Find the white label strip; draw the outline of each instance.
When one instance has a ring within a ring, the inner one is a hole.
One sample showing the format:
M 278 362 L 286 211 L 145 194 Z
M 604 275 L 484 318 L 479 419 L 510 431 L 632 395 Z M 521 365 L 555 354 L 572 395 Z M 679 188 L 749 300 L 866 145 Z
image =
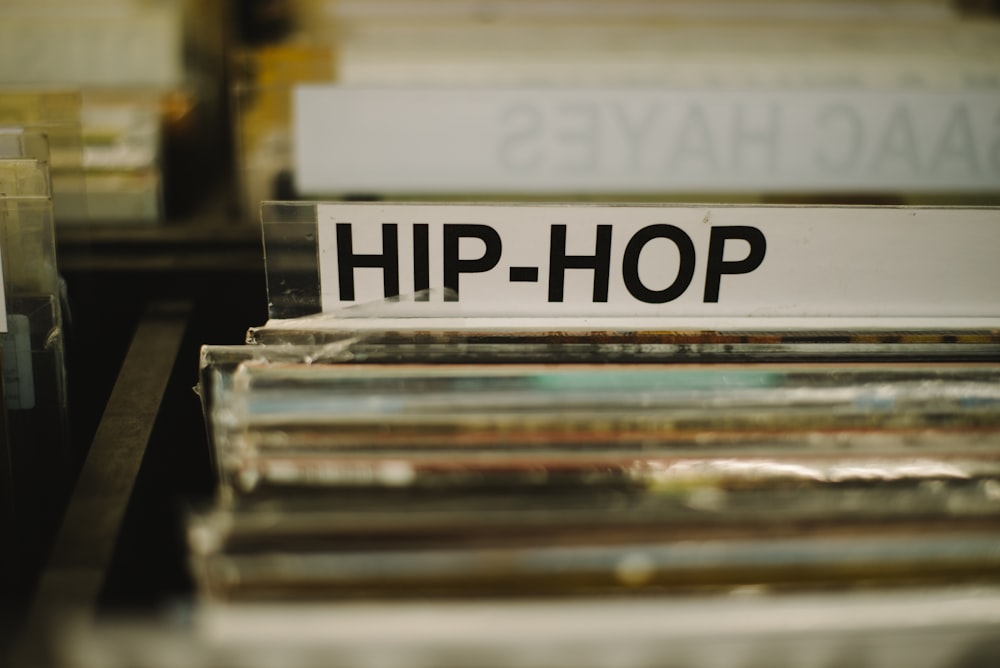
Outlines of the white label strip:
M 315 85 L 294 90 L 294 151 L 296 187 L 305 195 L 357 193 L 574 193 L 596 191 L 630 193 L 710 192 L 895 191 L 997 192 L 1000 188 L 1000 91 L 764 90 L 707 90 L 648 88 L 373 89 Z
M 693 316 L 715 318 L 855 317 L 860 318 L 1000 318 L 1000 261 L 1000 209 L 821 207 L 752 207 L 376 204 L 317 204 L 322 307 L 324 311 L 440 287 L 458 289 L 455 304 L 433 310 L 443 315 L 546 316 Z

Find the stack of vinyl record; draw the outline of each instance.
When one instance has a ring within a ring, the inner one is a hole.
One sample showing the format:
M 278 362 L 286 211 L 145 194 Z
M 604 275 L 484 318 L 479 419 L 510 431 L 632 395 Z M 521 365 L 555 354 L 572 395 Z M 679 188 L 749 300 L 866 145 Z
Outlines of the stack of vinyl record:
M 992 580 L 1000 571 L 1000 451 L 1000 366 L 987 363 L 852 363 L 684 364 L 650 344 L 627 363 L 608 363 L 610 343 L 598 337 L 561 344 L 567 333 L 552 332 L 544 344 L 517 337 L 476 346 L 467 335 L 442 333 L 407 346 L 379 344 L 375 334 L 316 345 L 275 344 L 203 349 L 203 382 L 223 491 L 219 505 L 191 518 L 189 542 L 201 593 L 211 600 L 331 599 L 377 596 L 561 595 L 674 591 L 764 584 L 785 587 Z
M 745 665 L 753 655 L 792 666 L 796 656 L 831 660 L 847 651 L 864 665 L 892 665 L 915 651 L 919 665 L 961 665 L 956 657 L 995 657 L 996 585 L 1000 570 L 1000 374 L 995 337 L 964 338 L 870 334 L 851 342 L 801 334 L 783 348 L 771 335 L 749 334 L 727 360 L 721 336 L 662 332 L 569 330 L 484 332 L 452 327 L 380 331 L 377 317 L 361 326 L 335 314 L 275 323 L 251 331 L 252 345 L 203 347 L 201 388 L 221 482 L 218 502 L 190 516 L 188 538 L 200 599 L 200 637 L 210 657 L 277 652 L 296 665 L 369 665 L 460 665 L 474 657 L 484 665 L 613 665 L 622 651 L 642 666 L 669 647 L 684 655 L 678 665 Z M 923 631 L 941 653 L 923 655 Z

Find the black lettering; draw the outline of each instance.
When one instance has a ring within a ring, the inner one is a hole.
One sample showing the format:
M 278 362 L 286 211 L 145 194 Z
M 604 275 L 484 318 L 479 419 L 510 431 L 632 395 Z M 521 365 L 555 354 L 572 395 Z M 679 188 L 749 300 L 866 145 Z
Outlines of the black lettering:
M 421 302 L 430 301 L 430 296 L 427 292 L 431 286 L 430 247 L 428 240 L 427 223 L 416 223 L 413 227 L 413 291 L 417 294 L 416 301 Z
M 417 294 L 416 301 L 429 301 L 429 294 L 425 291 L 429 290 L 429 239 L 428 224 L 414 224 L 413 229 L 414 240 L 413 255 L 414 289 Z
M 496 266 L 500 259 L 502 246 L 499 234 L 490 226 L 475 224 L 444 224 L 443 229 L 443 255 L 444 286 L 453 290 L 455 294 L 446 296 L 446 301 L 457 301 L 459 297 L 459 276 L 463 273 L 478 273 L 485 272 Z M 474 259 L 459 259 L 460 238 L 478 238 L 486 245 L 482 257 Z
M 539 272 L 537 267 L 509 267 L 509 278 L 510 282 L 537 282 L 538 278 Z
M 565 269 L 594 269 L 593 302 L 606 302 L 608 298 L 612 230 L 610 225 L 597 225 L 596 254 L 592 256 L 566 255 L 566 225 L 553 225 L 550 235 L 549 279 L 548 302 L 562 302 L 564 297 Z
M 693 242 L 685 232 L 676 226 L 665 224 L 657 224 L 642 228 L 630 239 L 623 257 L 623 276 L 626 287 L 632 296 L 645 303 L 659 304 L 671 301 L 683 294 L 693 278 L 695 267 L 695 250 Z M 678 250 L 680 258 L 677 275 L 672 284 L 661 290 L 651 290 L 643 284 L 639 276 L 639 260 L 641 252 L 647 243 L 655 238 L 665 238 L 673 242 Z
M 398 296 L 399 291 L 398 260 L 398 240 L 396 224 L 382 224 L 382 254 L 357 254 L 353 253 L 352 227 L 350 223 L 337 223 L 336 226 L 340 301 L 354 301 L 355 294 L 354 270 L 360 267 L 381 268 L 383 272 L 384 297 Z
M 759 229 L 747 226 L 720 226 L 712 228 L 711 233 L 704 296 L 704 303 L 718 303 L 721 277 L 724 274 L 742 274 L 751 272 L 760 266 L 764 258 L 766 250 L 766 239 Z M 723 260 L 725 243 L 730 239 L 739 239 L 749 243 L 749 253 L 743 260 L 727 261 Z

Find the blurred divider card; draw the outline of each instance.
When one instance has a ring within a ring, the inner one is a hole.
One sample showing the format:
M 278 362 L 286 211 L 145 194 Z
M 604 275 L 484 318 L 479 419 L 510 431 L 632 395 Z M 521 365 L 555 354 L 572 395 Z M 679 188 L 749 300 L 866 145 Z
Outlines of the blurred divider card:
M 763 192 L 800 193 L 831 192 L 903 192 L 996 193 L 1000 188 L 1000 89 L 871 90 L 757 89 L 735 90 L 638 88 L 370 88 L 303 84 L 294 93 L 295 175 L 297 191 L 307 196 L 398 193 L 505 194 L 604 192 L 628 194 Z
M 780 319 L 804 319 L 809 326 L 829 324 L 937 327 L 1000 327 L 1000 261 L 1000 210 L 993 208 L 625 205 L 433 204 L 333 203 L 317 205 L 316 217 L 322 311 L 428 290 L 426 316 L 637 316 L 687 318 L 702 328 L 730 318 L 762 326 Z

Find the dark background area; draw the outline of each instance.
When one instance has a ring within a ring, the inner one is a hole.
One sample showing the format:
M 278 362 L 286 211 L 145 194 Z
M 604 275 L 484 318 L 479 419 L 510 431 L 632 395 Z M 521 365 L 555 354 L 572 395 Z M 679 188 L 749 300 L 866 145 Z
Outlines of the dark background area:
M 236 226 L 219 217 L 204 216 L 123 238 L 120 234 L 106 240 L 83 237 L 60 243 L 60 266 L 68 286 L 73 320 L 68 365 L 72 423 L 75 444 L 90 443 L 139 319 L 150 304 L 159 301 L 182 301 L 192 305 L 187 328 L 136 483 L 101 601 L 109 608 L 160 605 L 164 600 L 189 593 L 191 585 L 186 572 L 180 529 L 185 508 L 209 498 L 215 487 L 199 399 L 195 391 L 200 345 L 243 343 L 247 327 L 265 322 L 267 315 L 263 260 L 258 231 L 251 226 Z
M 58 267 L 67 287 L 68 305 L 65 329 L 72 469 L 50 479 L 43 469 L 31 483 L 45 487 L 52 498 L 48 507 L 17 511 L 37 528 L 34 539 L 25 541 L 14 535 L 21 558 L 6 579 L 9 585 L 0 600 L 0 651 L 19 636 L 39 584 L 75 480 L 86 457 L 138 325 L 152 304 L 167 302 L 189 305 L 187 325 L 145 454 L 102 591 L 99 608 L 108 612 L 161 609 L 168 603 L 187 597 L 194 590 L 186 566 L 182 529 L 185 511 L 210 499 L 216 485 L 197 391 L 199 348 L 205 344 L 239 344 L 245 341 L 246 328 L 267 321 L 267 302 L 260 230 L 251 224 L 232 222 L 223 197 L 206 199 L 196 213 L 154 227 L 90 226 L 57 230 Z

